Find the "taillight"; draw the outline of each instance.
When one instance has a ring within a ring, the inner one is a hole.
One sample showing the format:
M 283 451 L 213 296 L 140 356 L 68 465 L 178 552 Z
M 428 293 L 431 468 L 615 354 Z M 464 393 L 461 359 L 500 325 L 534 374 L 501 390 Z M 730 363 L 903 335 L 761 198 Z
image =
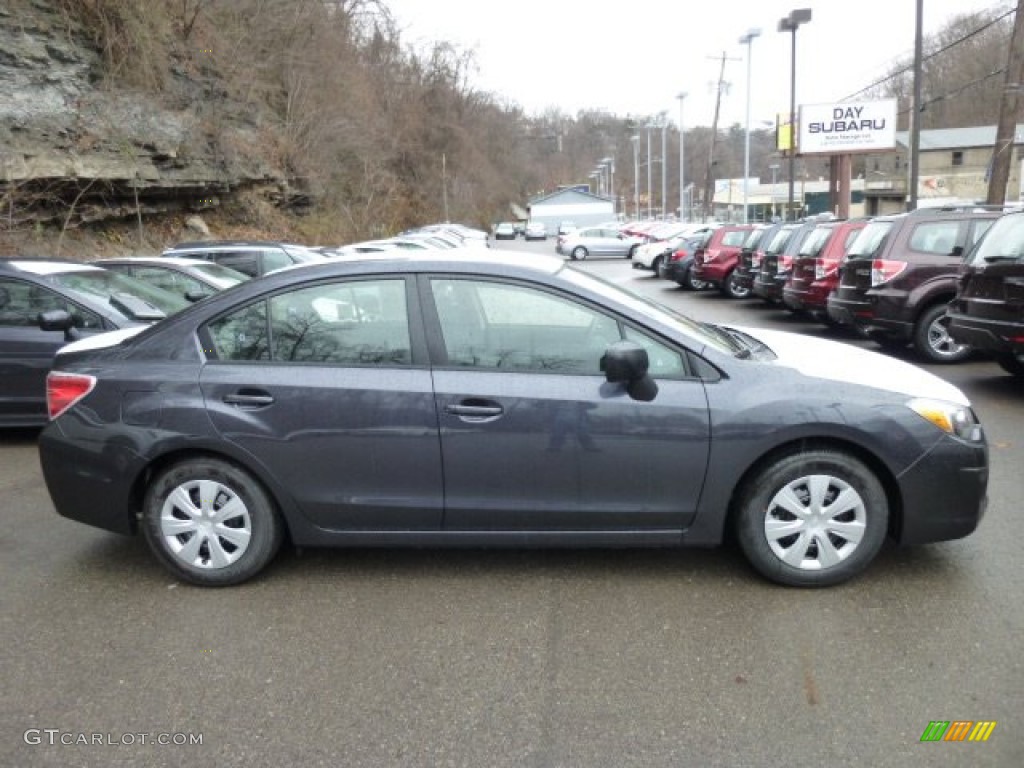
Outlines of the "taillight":
M 825 278 L 836 271 L 838 264 L 838 260 L 836 259 L 817 258 L 815 261 L 815 279 L 820 280 Z
M 790 255 L 780 255 L 778 260 L 777 273 L 786 272 L 791 269 L 794 257 Z
M 908 267 L 907 262 L 881 259 L 876 259 L 872 261 L 871 275 L 871 283 L 872 287 L 876 287 L 890 281 L 900 275 Z
M 670 261 L 674 262 L 679 261 L 683 259 L 687 256 L 687 252 L 681 249 L 677 250 L 670 255 Z
M 87 375 L 51 371 L 47 376 L 46 388 L 48 413 L 51 420 L 55 419 L 91 392 L 97 381 L 95 377 Z
M 763 258 L 763 254 L 759 252 L 756 252 L 751 255 L 751 267 L 755 268 L 759 267 Z

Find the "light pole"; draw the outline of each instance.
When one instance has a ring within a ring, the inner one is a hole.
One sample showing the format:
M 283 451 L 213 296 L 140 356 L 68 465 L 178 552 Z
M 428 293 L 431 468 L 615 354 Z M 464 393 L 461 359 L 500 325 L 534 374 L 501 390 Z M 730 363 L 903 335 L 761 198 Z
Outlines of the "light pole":
M 743 224 L 748 223 L 748 192 L 750 172 L 749 164 L 750 158 L 750 115 L 751 93 L 752 63 L 752 40 L 761 35 L 761 29 L 752 27 L 748 32 L 739 38 L 739 43 L 747 45 L 747 80 L 745 141 L 744 150 L 743 215 Z
M 646 125 L 647 141 L 647 218 L 652 219 L 652 210 L 651 206 L 652 196 L 651 169 L 651 132 L 652 128 L 657 127 L 652 124 Z
M 613 217 L 617 212 L 617 197 L 615 193 L 614 180 L 615 165 L 613 156 L 602 158 L 601 162 L 604 167 L 608 169 L 609 176 L 608 187 L 608 193 L 611 197 L 613 202 Z
M 680 106 L 679 139 L 679 188 L 680 200 L 679 213 L 680 221 L 686 221 L 685 196 L 685 164 L 684 160 L 685 156 L 684 123 L 684 101 L 689 93 L 682 91 L 675 96 L 679 100 Z
M 776 182 L 777 172 L 780 168 L 779 164 L 772 164 L 769 166 L 772 173 L 772 183 L 771 206 L 771 214 L 773 220 L 775 216 Z
M 667 216 L 667 146 L 667 118 L 662 121 L 661 129 L 662 133 L 662 191 L 661 195 L 662 209 L 662 219 L 664 220 Z
M 778 32 L 791 32 L 791 77 L 789 151 L 789 183 L 787 220 L 794 215 L 794 194 L 795 160 L 797 144 L 796 117 L 796 33 L 799 26 L 810 21 L 812 17 L 812 11 L 808 8 L 792 10 L 788 16 L 781 19 L 778 24 Z
M 634 163 L 634 204 L 636 219 L 640 220 L 639 195 L 639 168 L 638 155 L 639 135 L 632 135 L 631 140 L 633 145 Z

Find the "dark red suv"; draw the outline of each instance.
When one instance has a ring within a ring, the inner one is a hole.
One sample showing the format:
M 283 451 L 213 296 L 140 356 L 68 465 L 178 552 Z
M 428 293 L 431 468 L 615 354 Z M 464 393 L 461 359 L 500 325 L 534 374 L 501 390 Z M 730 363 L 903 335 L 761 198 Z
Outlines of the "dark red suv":
M 910 213 L 878 217 L 870 222 L 851 245 L 840 271 L 840 284 L 828 300 L 828 315 L 834 321 L 852 326 L 884 347 L 904 347 L 910 342 L 921 356 L 932 362 L 951 363 L 965 359 L 972 352 L 970 347 L 954 340 L 947 331 L 946 307 L 956 294 L 962 257 L 1000 215 L 1001 211 L 972 206 L 955 208 L 925 208 Z
M 842 221 L 822 222 L 808 235 L 794 259 L 789 278 L 783 288 L 783 301 L 787 308 L 808 313 L 817 319 L 827 320 L 827 298 L 837 285 L 839 265 L 847 250 L 857 235 L 868 224 L 868 219 L 861 218 Z
M 759 269 L 753 270 L 754 279 L 752 288 L 753 294 L 772 304 L 781 304 L 783 287 L 788 279 L 793 260 L 807 237 L 820 221 L 803 221 L 785 224 L 776 234 L 771 243 L 764 248 L 764 255 L 760 262 Z
M 1005 215 L 993 225 L 979 244 L 969 255 L 963 267 L 957 295 L 947 309 L 950 335 L 958 342 L 990 352 L 1003 369 L 1019 378 L 1024 378 L 1024 210 Z
M 705 247 L 694 255 L 693 273 L 696 280 L 711 284 L 719 288 L 723 294 L 731 298 L 744 298 L 748 292 L 735 287 L 733 277 L 741 250 L 754 225 L 728 225 L 715 229 Z

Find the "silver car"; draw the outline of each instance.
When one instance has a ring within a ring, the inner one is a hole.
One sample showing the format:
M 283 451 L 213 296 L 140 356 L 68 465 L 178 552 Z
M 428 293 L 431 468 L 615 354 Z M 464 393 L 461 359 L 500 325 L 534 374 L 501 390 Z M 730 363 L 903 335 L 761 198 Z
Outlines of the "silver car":
M 636 248 L 644 242 L 642 238 L 631 236 L 611 227 L 585 227 L 564 235 L 559 235 L 556 247 L 558 253 L 569 257 L 573 260 L 583 260 L 593 256 L 607 256 L 632 258 Z

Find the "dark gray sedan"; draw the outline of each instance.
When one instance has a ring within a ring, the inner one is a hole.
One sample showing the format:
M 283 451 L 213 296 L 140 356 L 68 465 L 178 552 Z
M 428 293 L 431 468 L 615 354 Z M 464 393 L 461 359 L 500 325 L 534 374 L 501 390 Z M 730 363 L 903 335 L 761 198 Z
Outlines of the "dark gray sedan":
M 493 252 L 485 260 L 446 253 L 301 266 L 258 279 L 208 299 L 129 339 L 95 337 L 62 350 L 49 379 L 51 423 L 40 436 L 40 462 L 58 513 L 114 532 L 143 534 L 159 560 L 177 577 L 201 585 L 236 584 L 262 571 L 285 539 L 297 546 L 710 546 L 732 529 L 753 566 L 772 581 L 817 587 L 845 581 L 869 565 L 888 535 L 903 543 L 918 544 L 965 536 L 975 529 L 984 511 L 988 456 L 981 427 L 961 391 L 914 366 L 850 346 L 779 333 L 696 323 L 552 258 Z

